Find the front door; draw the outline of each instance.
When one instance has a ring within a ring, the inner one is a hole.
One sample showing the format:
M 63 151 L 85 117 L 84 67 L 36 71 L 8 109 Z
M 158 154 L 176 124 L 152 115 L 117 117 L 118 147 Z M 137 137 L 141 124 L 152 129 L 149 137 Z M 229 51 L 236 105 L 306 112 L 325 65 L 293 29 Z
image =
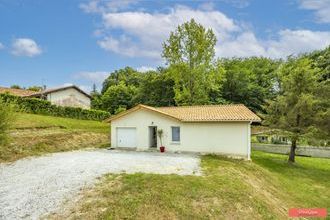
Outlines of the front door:
M 155 126 L 149 126 L 149 147 L 153 148 L 157 148 L 157 127 Z

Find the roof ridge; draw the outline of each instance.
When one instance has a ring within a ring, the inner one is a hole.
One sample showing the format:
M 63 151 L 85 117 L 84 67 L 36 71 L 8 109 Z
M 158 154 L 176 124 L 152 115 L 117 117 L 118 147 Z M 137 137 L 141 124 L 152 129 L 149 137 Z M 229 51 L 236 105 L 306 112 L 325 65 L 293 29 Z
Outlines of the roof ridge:
M 77 86 L 73 84 L 71 85 L 55 87 L 50 88 L 43 90 L 40 91 L 33 95 L 43 95 L 54 92 L 61 90 L 69 89 L 72 88 L 77 90 L 85 95 L 90 98 L 92 97 L 86 92 Z
M 14 90 L 27 91 L 33 91 L 31 90 L 26 89 L 18 88 L 20 89 L 16 88 L 4 87 L 0 86 L 0 89 L 5 89 Z
M 234 106 L 245 106 L 244 104 L 240 103 L 238 104 L 218 104 L 214 105 L 210 104 L 206 105 L 199 105 L 183 106 L 166 106 L 152 107 L 153 108 L 157 108 L 155 109 L 160 108 L 189 108 L 190 106 L 190 108 L 194 107 L 192 108 L 199 107 L 219 107 Z M 144 106 L 146 106 L 145 104 Z

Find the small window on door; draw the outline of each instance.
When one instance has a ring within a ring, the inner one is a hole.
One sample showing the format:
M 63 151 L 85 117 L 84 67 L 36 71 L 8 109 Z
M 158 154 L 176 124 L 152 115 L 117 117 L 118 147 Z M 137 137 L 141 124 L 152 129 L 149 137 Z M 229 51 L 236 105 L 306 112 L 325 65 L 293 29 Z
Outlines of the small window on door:
M 180 127 L 172 127 L 172 141 L 175 142 L 180 142 Z

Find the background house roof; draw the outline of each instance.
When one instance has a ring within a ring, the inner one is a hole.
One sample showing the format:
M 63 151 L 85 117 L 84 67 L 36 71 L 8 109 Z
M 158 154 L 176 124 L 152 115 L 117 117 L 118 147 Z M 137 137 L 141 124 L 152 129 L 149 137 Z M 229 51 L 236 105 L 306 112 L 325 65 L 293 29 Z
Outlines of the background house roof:
M 82 90 L 78 87 L 74 85 L 69 85 L 71 86 L 66 86 L 62 87 L 52 88 L 41 91 L 31 95 L 32 96 L 38 96 L 45 95 L 55 92 L 68 89 L 72 88 L 75 89 L 83 94 L 89 98 L 91 98 L 91 96 L 87 93 Z
M 213 122 L 222 121 L 245 121 L 260 122 L 261 120 L 259 117 L 245 106 L 241 104 L 221 105 L 212 105 L 192 106 L 170 107 L 153 107 L 139 104 L 140 105 L 111 117 L 106 121 L 111 121 L 121 117 L 131 112 L 141 109 L 141 108 L 149 110 L 160 113 L 169 117 L 185 122 L 208 122 L 215 121 Z
M 12 95 L 21 96 L 21 97 L 30 96 L 36 93 L 37 92 L 23 89 L 16 89 L 10 88 L 0 87 L 0 94 L 4 93 L 8 93 Z

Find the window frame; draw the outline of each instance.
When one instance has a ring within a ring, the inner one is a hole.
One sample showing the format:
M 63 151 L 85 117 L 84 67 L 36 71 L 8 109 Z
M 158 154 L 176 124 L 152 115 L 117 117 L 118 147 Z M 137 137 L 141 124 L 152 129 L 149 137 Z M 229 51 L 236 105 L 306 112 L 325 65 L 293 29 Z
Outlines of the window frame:
M 174 143 L 180 143 L 181 139 L 181 127 L 179 126 L 171 126 L 171 142 Z M 174 133 L 173 132 L 175 128 L 178 129 L 178 140 L 173 140 L 173 135 Z

